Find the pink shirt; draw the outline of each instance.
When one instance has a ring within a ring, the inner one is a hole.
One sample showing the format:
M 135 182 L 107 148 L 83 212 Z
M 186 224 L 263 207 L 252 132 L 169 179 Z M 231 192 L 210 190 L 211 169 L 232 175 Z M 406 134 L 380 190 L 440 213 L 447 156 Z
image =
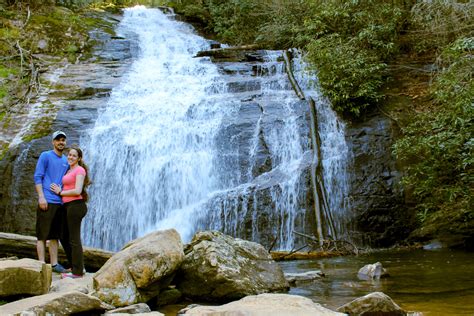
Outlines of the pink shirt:
M 63 190 L 70 190 L 75 189 L 77 175 L 86 175 L 86 172 L 84 168 L 80 166 L 76 166 L 73 170 L 68 170 L 66 174 L 63 178 L 62 180 L 63 184 Z M 83 197 L 79 194 L 80 195 L 72 196 L 63 196 L 62 199 L 63 203 L 71 202 L 71 201 L 83 199 Z

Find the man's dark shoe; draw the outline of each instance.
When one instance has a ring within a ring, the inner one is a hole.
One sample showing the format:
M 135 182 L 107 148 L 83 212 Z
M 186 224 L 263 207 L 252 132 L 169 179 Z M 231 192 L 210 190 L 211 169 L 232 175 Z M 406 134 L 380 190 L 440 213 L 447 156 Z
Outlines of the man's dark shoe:
M 61 264 L 57 263 L 59 264 L 57 264 L 53 266 L 52 267 L 53 272 L 60 273 L 65 273 L 69 272 L 69 270 L 64 268 Z

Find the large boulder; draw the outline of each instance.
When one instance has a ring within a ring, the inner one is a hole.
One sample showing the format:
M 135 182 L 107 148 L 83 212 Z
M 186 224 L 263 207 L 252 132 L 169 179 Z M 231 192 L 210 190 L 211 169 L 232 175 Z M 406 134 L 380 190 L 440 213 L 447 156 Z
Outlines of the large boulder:
M 94 276 L 94 289 L 97 291 L 95 295 L 104 301 L 117 307 L 130 305 L 138 303 L 145 302 L 159 294 L 160 290 L 167 287 L 170 283 L 176 271 L 180 266 L 184 259 L 183 245 L 179 234 L 173 229 L 154 232 L 133 241 L 128 244 L 119 252 L 112 256 Z
M 51 284 L 52 278 L 52 272 L 51 265 L 36 260 L 24 258 L 26 259 L 12 260 L 4 260 L 0 261 L 0 297 L 19 295 L 39 295 L 47 293 Z
M 53 315 L 57 316 L 64 315 L 69 315 L 77 313 L 83 313 L 87 312 L 93 314 L 92 312 L 100 313 L 113 307 L 104 303 L 97 298 L 77 291 L 70 291 L 72 292 L 60 293 L 51 293 L 32 297 L 20 300 L 0 306 L 0 315 Z
M 231 237 L 215 231 L 205 231 L 196 234 L 190 244 L 186 246 L 185 251 L 186 256 L 179 273 L 176 282 L 177 287 L 185 297 L 209 301 L 226 301 L 239 299 L 245 296 L 271 292 L 284 291 L 288 290 L 289 286 L 280 267 L 271 257 L 262 245 L 252 242 Z
M 281 316 L 341 316 L 346 314 L 339 313 L 325 308 L 319 304 L 315 303 L 310 299 L 300 296 L 284 294 L 267 294 L 252 296 L 248 296 L 238 301 L 236 301 L 220 306 L 196 306 L 180 311 L 179 315 L 210 316 L 208 315 L 217 316 L 237 315 L 254 316 L 278 315 Z
M 385 294 L 381 292 L 374 292 L 364 296 L 356 299 L 336 309 L 340 312 L 346 313 L 350 315 L 367 316 L 375 315 L 380 316 L 404 316 L 408 314 L 398 306 L 390 297 Z

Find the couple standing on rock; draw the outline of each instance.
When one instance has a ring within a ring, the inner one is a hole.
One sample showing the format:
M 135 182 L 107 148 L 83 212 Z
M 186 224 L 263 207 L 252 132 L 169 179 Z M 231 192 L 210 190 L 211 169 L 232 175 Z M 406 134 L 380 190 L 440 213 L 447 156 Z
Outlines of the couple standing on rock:
M 87 212 L 87 194 L 85 189 L 89 183 L 88 170 L 83 161 L 82 149 L 74 146 L 68 149 L 67 159 L 63 153 L 66 148 L 66 134 L 61 131 L 55 131 L 52 136 L 53 150 L 43 152 L 39 157 L 34 175 L 35 186 L 38 196 L 38 206 L 36 223 L 37 251 L 39 260 L 45 262 L 46 243 L 49 239 L 49 253 L 53 271 L 60 273 L 62 278 L 77 278 L 82 277 L 84 273 L 83 252 L 80 233 L 82 220 Z M 72 271 L 63 267 L 58 261 L 58 238 L 72 267 Z

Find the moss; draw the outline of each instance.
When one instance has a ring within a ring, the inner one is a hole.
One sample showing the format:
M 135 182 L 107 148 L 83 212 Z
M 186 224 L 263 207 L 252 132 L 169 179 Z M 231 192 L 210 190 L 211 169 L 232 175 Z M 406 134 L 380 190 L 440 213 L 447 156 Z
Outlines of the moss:
M 11 118 L 7 113 L 3 112 L 4 113 L 2 119 L 2 128 L 6 130 L 7 129 L 9 128 L 11 122 Z
M 0 161 L 3 160 L 3 157 L 4 159 L 8 151 L 8 147 L 9 147 L 8 143 L 3 143 L 5 144 L 0 145 Z M 2 305 L 1 301 L 0 300 L 0 305 Z
M 0 86 L 0 99 L 3 99 L 6 95 L 7 97 L 8 91 L 8 90 L 6 86 L 5 85 L 1 85 L 3 86 Z M 3 118 L 0 113 L 0 121 Z
M 14 68 L 6 67 L 2 65 L 0 65 L 0 76 L 1 78 L 5 78 L 9 76 L 10 74 L 17 75 L 18 75 L 19 71 L 17 68 Z
M 51 127 L 55 117 L 54 113 L 55 114 L 57 110 L 55 106 L 50 102 L 46 101 L 41 108 L 42 116 L 35 120 L 30 126 L 29 130 L 22 138 L 23 141 L 28 142 L 46 136 L 50 133 Z
M 46 117 L 46 116 L 40 118 L 32 124 L 30 131 L 21 138 L 25 142 L 29 142 L 35 139 L 37 139 L 46 136 L 50 133 L 51 127 L 53 120 L 51 117 Z

